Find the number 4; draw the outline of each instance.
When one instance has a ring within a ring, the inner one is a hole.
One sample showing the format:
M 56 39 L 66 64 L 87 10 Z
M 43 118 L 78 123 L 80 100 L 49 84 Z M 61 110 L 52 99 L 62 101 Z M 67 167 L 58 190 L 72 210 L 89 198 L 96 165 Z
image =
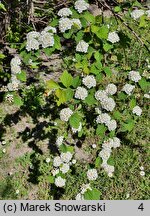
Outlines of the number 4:
M 141 203 L 138 208 L 139 210 L 143 211 L 144 210 L 143 203 Z

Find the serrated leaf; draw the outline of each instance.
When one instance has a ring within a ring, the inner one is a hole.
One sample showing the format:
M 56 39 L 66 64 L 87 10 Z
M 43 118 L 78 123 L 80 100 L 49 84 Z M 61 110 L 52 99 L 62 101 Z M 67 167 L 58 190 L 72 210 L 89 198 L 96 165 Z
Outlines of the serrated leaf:
M 69 87 L 72 83 L 73 79 L 72 75 L 70 74 L 66 71 L 64 71 L 60 78 L 60 79 L 62 83 L 65 87 Z
M 69 101 L 73 98 L 74 92 L 72 89 L 69 88 L 63 91 L 67 92 L 66 93 L 66 100 Z
M 52 184 L 54 183 L 54 178 L 55 180 L 54 176 L 50 175 L 47 177 L 47 181 Z
M 26 80 L 26 72 L 25 71 L 21 71 L 21 73 L 19 74 L 17 74 L 17 78 L 21 81 L 25 82 Z
M 99 62 L 103 59 L 103 55 L 98 51 L 96 51 L 94 55 L 94 59 L 95 58 L 97 62 Z
M 145 91 L 149 89 L 150 87 L 150 83 L 145 80 L 147 79 L 143 78 L 140 80 L 139 80 L 138 84 L 139 84 L 142 90 Z
M 49 89 L 59 89 L 60 87 L 58 83 L 52 80 L 48 80 L 46 83 L 46 88 Z
M 23 104 L 23 102 L 20 96 L 18 95 L 14 95 L 13 100 L 14 98 L 14 104 L 18 106 L 22 106 Z
M 98 168 L 99 168 L 102 163 L 102 159 L 99 157 L 97 157 L 95 163 L 95 167 Z
M 56 97 L 58 98 L 57 103 L 58 107 L 59 106 L 67 101 L 66 95 L 66 91 L 65 90 L 57 89 L 55 92 Z
M 107 43 L 103 44 L 103 49 L 107 52 L 113 48 L 113 45 L 109 44 L 110 43 Z
M 115 164 L 114 158 L 111 156 L 110 156 L 107 162 L 109 165 L 114 166 Z
M 60 50 L 61 50 L 61 48 L 60 37 L 58 35 L 54 35 L 54 43 L 55 49 Z
M 112 73 L 109 67 L 104 67 L 104 71 L 107 77 L 108 75 L 108 77 L 112 76 Z
M 78 128 L 79 128 L 81 120 L 81 118 L 78 113 L 75 113 L 70 117 L 69 122 L 71 126 L 72 127 L 77 129 Z
M 95 21 L 95 16 L 90 13 L 91 12 L 86 11 L 83 16 L 87 21 L 93 23 L 94 25 Z
M 119 111 L 115 111 L 113 114 L 114 118 L 117 120 L 121 120 L 122 116 L 122 115 Z
M 84 194 L 84 199 L 87 200 L 100 200 L 101 192 L 96 189 L 92 189 L 92 190 L 87 189 L 87 190 Z
M 133 120 L 129 120 L 131 121 L 128 121 L 128 123 L 123 123 L 121 130 L 121 131 L 126 132 L 124 131 L 129 131 L 129 132 L 133 130 L 134 126 L 135 125 Z
M 132 98 L 129 103 L 130 108 L 133 109 L 136 105 L 136 99 Z
M 105 133 L 107 129 L 104 125 L 100 124 L 102 125 L 99 124 L 97 127 L 96 131 L 96 135 L 98 135 L 102 137 L 104 137 Z
M 90 94 L 85 98 L 84 102 L 88 104 L 89 105 L 93 105 L 97 102 L 95 98 L 92 94 Z
M 81 85 L 81 80 L 79 76 L 75 76 L 77 77 L 73 78 L 72 85 L 75 89 L 76 88 L 80 85 Z

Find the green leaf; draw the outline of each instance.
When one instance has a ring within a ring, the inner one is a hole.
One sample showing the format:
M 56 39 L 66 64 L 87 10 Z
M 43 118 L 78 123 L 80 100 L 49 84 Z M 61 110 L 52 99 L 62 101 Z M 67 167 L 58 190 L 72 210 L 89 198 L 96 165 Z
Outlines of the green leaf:
M 107 39 L 108 38 L 108 34 L 109 30 L 107 26 L 102 26 L 102 28 L 101 26 L 97 36 L 101 39 Z
M 81 39 L 82 41 L 83 35 L 84 37 L 84 32 L 83 31 L 79 31 L 76 36 L 75 39 L 75 41 L 78 43 Z
M 113 45 L 109 44 L 110 43 L 107 43 L 103 44 L 103 49 L 107 52 L 113 48 Z
M 52 184 L 54 183 L 54 178 L 55 180 L 54 176 L 50 175 L 47 177 L 47 181 Z
M 72 127 L 77 129 L 78 128 L 79 128 L 81 120 L 81 118 L 78 113 L 75 113 L 70 117 L 69 122 L 71 126 Z
M 26 72 L 25 71 L 21 71 L 21 73 L 19 74 L 17 74 L 17 78 L 21 81 L 25 82 L 26 80 Z
M 14 95 L 13 99 L 14 97 L 14 104 L 18 106 L 22 106 L 23 104 L 23 102 L 20 96 L 18 95 Z
M 122 132 L 129 131 L 129 132 L 133 130 L 134 126 L 135 125 L 133 120 L 129 120 L 131 121 L 128 121 L 128 123 L 123 123 L 122 126 L 121 130 Z
M 91 12 L 86 11 L 83 16 L 87 21 L 93 23 L 94 25 L 95 21 L 95 16 L 90 13 Z
M 75 89 L 76 88 L 80 85 L 81 85 L 81 80 L 79 76 L 75 76 L 77 77 L 73 78 L 72 85 Z
M 104 67 L 104 72 L 105 72 L 107 77 L 113 76 L 112 75 L 112 73 L 109 67 Z
M 73 153 L 74 151 L 74 147 L 72 146 L 68 146 L 64 144 L 62 144 L 61 146 L 60 144 L 59 150 L 64 153 L 69 152 Z
M 118 97 L 120 100 L 124 100 L 128 97 L 127 96 L 124 92 L 120 92 L 119 94 L 118 92 Z
M 59 89 L 60 87 L 58 83 L 52 80 L 48 80 L 46 83 L 46 88 L 49 89 Z
M 62 83 L 65 87 L 69 87 L 72 83 L 73 79 L 72 75 L 70 74 L 66 71 L 64 71 L 60 78 L 60 79 Z
M 66 92 L 65 90 L 57 89 L 55 92 L 56 97 L 58 98 L 57 103 L 58 107 L 59 106 L 67 101 Z
M 0 9 L 4 10 L 5 12 L 6 10 L 5 5 L 1 3 L 0 4 Z
M 110 156 L 107 162 L 109 165 L 114 166 L 115 164 L 114 158 L 111 156 Z
M 55 49 L 55 46 L 51 47 L 53 48 L 48 48 L 50 47 L 46 48 L 43 49 L 45 54 L 48 56 L 51 56 Z
M 136 99 L 132 98 L 129 103 L 130 108 L 133 109 L 136 105 Z
M 150 83 L 145 80 L 147 79 L 143 78 L 138 82 L 138 83 L 143 91 L 147 91 L 150 87 Z
M 117 6 L 115 7 L 114 8 L 114 12 L 118 12 L 117 13 L 121 11 L 121 7 Z
M 113 114 L 114 118 L 117 120 L 121 120 L 122 116 L 122 115 L 119 111 L 115 111 Z
M 66 100 L 69 101 L 73 98 L 74 92 L 72 89 L 69 88 L 63 91 L 67 92 L 66 93 Z
M 93 105 L 97 102 L 94 96 L 95 95 L 90 94 L 85 98 L 84 102 L 88 104 L 89 105 Z
M 100 200 L 101 192 L 96 189 L 90 190 L 88 189 L 84 194 L 84 199 L 87 200 Z
M 97 157 L 95 163 L 95 167 L 98 168 L 99 168 L 102 163 L 102 161 L 101 157 Z
M 100 62 L 103 58 L 103 55 L 98 51 L 96 51 L 94 55 L 94 58 L 98 61 L 96 62 Z
M 97 127 L 96 131 L 96 135 L 98 135 L 102 137 L 104 137 L 105 133 L 107 129 L 103 124 L 99 124 Z
M 51 23 L 50 22 L 50 26 L 54 27 L 58 25 L 59 21 L 59 19 L 53 19 Z
M 54 43 L 55 49 L 60 50 L 61 50 L 61 48 L 60 37 L 58 35 L 54 35 Z
M 0 59 L 4 59 L 6 56 L 2 53 L 0 53 Z

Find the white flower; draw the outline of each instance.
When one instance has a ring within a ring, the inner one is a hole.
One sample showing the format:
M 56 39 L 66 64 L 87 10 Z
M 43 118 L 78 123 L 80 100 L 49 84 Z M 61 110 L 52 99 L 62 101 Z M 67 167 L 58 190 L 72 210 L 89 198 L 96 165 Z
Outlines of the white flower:
M 148 99 L 150 99 L 150 94 L 144 94 L 144 97 Z
M 73 159 L 72 162 L 72 164 L 76 164 L 77 160 L 76 162 L 76 159 Z
M 109 138 L 107 141 L 105 140 L 102 145 L 103 149 L 107 151 L 111 151 L 111 147 L 112 148 L 114 144 L 113 139 Z
M 143 165 L 142 167 L 141 165 L 140 170 L 143 171 L 144 169 Z
M 88 95 L 88 91 L 83 87 L 77 87 L 75 94 L 75 98 L 83 100 L 85 100 L 85 99 Z
M 54 39 L 53 34 L 45 31 L 43 31 L 42 30 L 41 35 L 39 39 L 40 42 L 43 48 L 52 47 L 54 44 Z
M 113 173 L 108 173 L 108 177 L 111 177 L 109 178 L 113 177 Z
M 59 169 L 53 169 L 51 172 L 53 176 L 55 176 L 59 173 Z
M 61 153 L 61 157 L 60 155 L 62 161 L 65 163 L 70 163 L 68 162 L 72 159 L 72 155 L 71 152 L 67 152 L 65 153 Z
M 120 146 L 120 139 L 116 137 L 114 137 L 113 140 L 113 148 L 121 147 Z
M 11 94 L 7 94 L 5 98 L 6 100 L 7 101 L 11 103 L 14 101 L 14 96 Z
M 96 81 L 94 76 L 93 75 L 89 75 L 85 77 L 84 77 L 82 81 L 83 84 L 89 89 L 96 86 Z
M 144 10 L 140 10 L 136 9 L 131 12 L 131 17 L 135 20 L 139 18 L 143 15 L 144 15 Z
M 70 168 L 68 164 L 64 163 L 63 163 L 61 168 L 60 166 L 60 172 L 61 170 L 63 174 L 64 172 L 64 174 L 68 172 Z
M 94 149 L 98 146 L 96 144 L 92 144 L 92 148 Z
M 62 160 L 61 160 L 60 156 L 56 156 L 55 158 L 54 156 L 53 165 L 54 167 L 58 167 L 62 164 Z
M 103 166 L 104 169 L 109 175 L 114 172 L 114 166 L 112 166 L 108 164 Z
M 58 11 L 58 16 L 63 17 L 67 17 L 71 15 L 72 15 L 72 11 L 68 8 L 63 8 Z
M 140 171 L 140 174 L 141 176 L 145 176 L 145 172 L 144 171 Z
M 14 74 L 20 74 L 21 72 L 21 67 L 18 65 L 12 65 L 11 68 L 11 72 Z
M 112 84 L 108 84 L 106 88 L 106 90 L 105 90 L 108 95 L 113 95 L 117 92 L 117 88 L 116 85 Z
M 68 18 L 61 18 L 59 21 L 59 29 L 61 33 L 62 31 L 62 33 L 70 29 L 71 29 L 72 25 L 72 20 L 71 20 Z
M 88 43 L 87 43 L 83 40 L 79 41 L 79 42 L 76 47 L 76 51 L 78 52 L 82 52 L 87 53 L 89 45 Z
M 102 90 L 98 90 L 95 94 L 95 96 L 96 100 L 101 101 L 106 100 L 104 99 L 108 98 L 106 91 Z
M 64 187 L 66 182 L 66 179 L 65 179 L 60 176 L 56 178 L 55 181 L 55 185 L 58 187 Z
M 97 114 L 101 114 L 102 113 L 101 109 L 97 107 L 96 109 L 95 107 L 95 111 Z
M 138 115 L 136 116 L 140 116 L 142 114 L 142 110 L 139 106 L 135 106 L 132 111 L 132 113 Z
M 107 161 L 109 158 L 111 154 L 111 149 L 107 149 L 106 151 L 106 149 L 102 149 L 99 154 L 99 157 L 101 157 L 103 161 Z
M 84 198 L 82 194 L 80 193 L 76 195 L 78 196 L 75 197 L 76 200 L 84 200 Z
M 56 33 L 57 32 L 55 27 L 48 26 L 44 28 L 43 31 L 52 33 Z
M 88 180 L 96 180 L 98 176 L 97 171 L 96 169 L 89 169 L 87 172 L 87 176 Z
M 108 35 L 108 39 L 106 39 L 112 43 L 115 43 L 120 41 L 120 39 L 117 33 L 115 32 L 110 32 Z
M 147 10 L 146 12 L 148 19 L 150 16 L 150 10 Z
M 34 50 L 38 50 L 39 49 L 39 45 L 40 45 L 39 41 L 33 38 L 28 40 L 27 39 L 26 50 L 29 51 Z
M 135 87 L 134 85 L 126 84 L 125 84 L 122 90 L 126 93 L 126 94 L 131 95 L 132 92 Z
M 12 66 L 17 65 L 21 65 L 21 61 L 19 57 L 20 56 L 15 56 L 15 57 L 11 59 L 10 64 Z
M 46 158 L 46 163 L 49 163 L 50 162 L 50 158 Z
M 76 133 L 81 131 L 82 127 L 82 123 L 80 121 L 80 124 L 78 128 L 77 129 L 72 127 L 73 128 L 71 128 L 73 133 Z
M 17 189 L 16 192 L 17 196 L 18 195 L 20 191 Z
M 5 148 L 1 151 L 4 153 L 6 153 L 6 149 Z
M 104 124 L 102 123 L 107 124 L 110 122 L 111 118 L 107 113 L 103 113 L 101 114 L 98 116 L 97 116 L 96 121 L 97 123 L 101 123 Z
M 27 40 L 30 39 L 28 40 L 33 39 L 39 39 L 40 35 L 40 33 L 35 31 L 32 31 L 28 33 L 27 36 Z
M 56 144 L 59 148 L 60 144 L 61 146 L 64 138 L 64 137 L 65 136 L 62 136 L 58 137 L 56 141 Z
M 65 108 L 61 110 L 60 113 L 60 118 L 62 121 L 66 121 L 67 122 L 73 113 L 73 111 L 69 108 Z
M 114 98 L 109 98 L 107 97 L 106 99 L 101 102 L 102 108 L 106 110 L 111 112 L 112 110 L 113 112 L 114 107 L 115 109 L 116 104 L 114 100 L 112 99 Z
M 74 6 L 76 10 L 80 13 L 82 13 L 82 11 L 87 10 L 89 8 L 89 4 L 83 0 L 78 0 L 75 2 L 75 6 Z
M 116 129 L 117 127 L 117 122 L 114 120 L 112 120 L 108 122 L 107 125 L 109 131 L 112 131 Z
M 77 26 L 78 29 L 81 29 L 82 27 L 81 21 L 78 19 L 72 19 L 72 24 L 76 26 Z
M 141 80 L 141 76 L 140 76 L 139 72 L 135 71 L 130 71 L 128 76 L 130 80 L 134 81 L 135 82 L 139 82 L 137 81 Z

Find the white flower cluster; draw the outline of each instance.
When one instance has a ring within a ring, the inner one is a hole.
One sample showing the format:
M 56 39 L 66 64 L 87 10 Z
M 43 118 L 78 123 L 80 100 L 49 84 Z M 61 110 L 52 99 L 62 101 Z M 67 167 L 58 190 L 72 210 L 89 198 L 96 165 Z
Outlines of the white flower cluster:
M 74 26 L 75 26 L 79 29 L 83 28 L 82 27 L 82 25 L 79 19 L 71 19 L 64 17 L 62 17 L 59 21 L 59 28 L 60 32 L 64 33 L 66 31 L 71 29 L 73 25 Z
M 75 98 L 83 100 L 85 100 L 85 99 L 88 95 L 88 91 L 83 87 L 77 87 L 75 94 Z
M 129 79 L 135 82 L 139 82 L 137 81 L 141 80 L 141 76 L 140 76 L 139 72 L 135 71 L 130 71 L 128 75 Z
M 126 94 L 131 95 L 132 92 L 135 87 L 134 85 L 129 84 L 125 84 L 122 90 L 123 90 Z
M 81 131 L 82 129 L 82 123 L 80 121 L 80 124 L 78 128 L 77 129 L 72 127 L 71 129 L 73 133 L 76 133 Z
M 9 102 L 10 103 L 11 103 L 15 100 L 14 99 L 12 94 L 8 94 L 5 96 L 5 100 Z
M 66 182 L 66 179 L 65 179 L 60 176 L 59 175 L 56 179 L 55 177 L 55 185 L 58 187 L 64 187 Z
M 76 51 L 79 52 L 87 53 L 89 45 L 88 43 L 87 43 L 83 40 L 79 41 L 79 42 L 76 47 Z
M 111 83 L 107 85 L 106 90 L 105 90 L 108 95 L 113 95 L 117 92 L 117 88 L 116 85 L 115 85 Z
M 81 13 L 89 8 L 89 4 L 83 0 L 77 0 L 75 3 L 75 7 L 74 5 L 75 9 L 79 12 L 77 13 Z
M 58 16 L 63 17 L 67 17 L 71 15 L 72 15 L 72 11 L 68 8 L 63 8 L 58 11 Z
M 63 121 L 67 122 L 73 113 L 73 111 L 69 108 L 65 108 L 61 110 L 60 113 L 60 119 Z
M 84 193 L 88 190 L 92 190 L 92 187 L 91 189 L 90 184 L 83 184 L 81 187 L 81 189 L 80 193 L 78 193 L 75 199 L 78 200 L 84 200 Z
M 147 10 L 146 13 L 147 17 L 150 18 L 150 10 Z
M 27 42 L 26 47 L 27 51 L 36 50 L 38 50 L 40 45 L 42 45 L 43 48 L 52 47 L 54 44 L 54 39 L 53 34 L 56 33 L 56 28 L 50 26 L 46 26 L 48 27 L 45 27 L 43 31 L 41 33 L 34 31 L 29 32 L 27 35 Z
M 139 18 L 143 15 L 144 15 L 145 11 L 144 13 L 144 10 L 140 10 L 136 9 L 131 12 L 131 17 L 135 20 Z
M 64 138 L 64 137 L 65 136 L 62 136 L 58 137 L 56 141 L 56 144 L 59 148 L 60 144 L 61 146 Z
M 96 86 L 96 81 L 94 76 L 93 75 L 89 75 L 85 77 L 84 77 L 82 81 L 83 84 L 89 89 Z
M 109 32 L 107 40 L 111 42 L 111 43 L 115 43 L 120 41 L 120 39 L 117 33 L 115 32 Z
M 70 169 L 70 164 L 73 164 L 73 161 L 72 163 L 70 162 L 72 158 L 73 155 L 69 152 L 65 152 L 67 153 L 61 153 L 61 155 L 59 156 L 54 157 L 53 162 L 53 166 L 56 168 L 51 171 L 53 175 L 54 176 L 55 176 L 61 172 L 64 174 L 66 174 Z M 63 187 L 65 184 L 66 180 L 64 178 L 63 180 L 58 177 L 56 178 L 55 179 L 55 185 L 58 187 Z
M 108 111 L 113 111 L 114 107 L 115 109 L 116 104 L 114 100 L 113 99 L 113 98 L 108 97 L 107 92 L 103 90 L 98 90 L 95 94 L 95 96 L 96 100 L 100 101 L 102 108 Z
M 109 178 L 110 176 L 111 178 L 114 171 L 114 166 L 109 166 L 111 165 L 107 164 L 107 162 L 111 154 L 112 150 L 112 148 L 116 148 L 120 146 L 120 142 L 119 138 L 115 137 L 112 139 L 110 138 L 109 140 L 105 141 L 104 142 L 102 145 L 102 149 L 99 154 L 99 155 L 102 159 L 103 161 L 102 165 L 101 165 L 108 174 Z
M 98 176 L 97 170 L 95 169 L 89 169 L 87 172 L 87 176 L 88 180 L 96 180 Z
M 98 117 L 97 115 L 96 122 L 96 123 L 105 124 L 108 128 L 109 131 L 112 131 L 116 129 L 117 127 L 117 122 L 115 120 L 111 120 L 111 117 L 106 113 L 101 113 Z
M 142 110 L 139 106 L 135 106 L 132 111 L 134 115 L 135 113 L 137 116 L 141 116 L 142 112 Z

